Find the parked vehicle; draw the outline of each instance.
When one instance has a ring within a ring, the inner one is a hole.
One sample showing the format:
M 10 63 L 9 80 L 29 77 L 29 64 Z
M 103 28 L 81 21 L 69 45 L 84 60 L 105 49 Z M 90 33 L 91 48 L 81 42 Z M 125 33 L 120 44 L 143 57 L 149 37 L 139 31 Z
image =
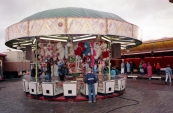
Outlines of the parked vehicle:
M 7 55 L 4 60 L 3 67 L 3 74 L 5 78 L 14 78 L 23 76 L 26 72 L 30 71 L 30 61 L 28 60 L 24 60 L 26 59 L 26 55 L 25 52 L 13 51 L 9 51 L 11 52 L 3 52 Z

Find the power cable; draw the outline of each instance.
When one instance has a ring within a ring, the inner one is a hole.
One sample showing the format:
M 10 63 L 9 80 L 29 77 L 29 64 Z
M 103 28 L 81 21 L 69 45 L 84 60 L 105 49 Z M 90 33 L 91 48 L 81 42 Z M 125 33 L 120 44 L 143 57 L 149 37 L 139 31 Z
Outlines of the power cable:
M 131 106 L 139 104 L 139 101 L 131 99 L 120 97 L 119 98 L 132 101 L 135 102 L 136 102 L 136 103 L 128 105 L 121 106 L 117 108 L 107 111 L 106 113 L 110 113 L 111 112 L 119 109 L 125 107 Z

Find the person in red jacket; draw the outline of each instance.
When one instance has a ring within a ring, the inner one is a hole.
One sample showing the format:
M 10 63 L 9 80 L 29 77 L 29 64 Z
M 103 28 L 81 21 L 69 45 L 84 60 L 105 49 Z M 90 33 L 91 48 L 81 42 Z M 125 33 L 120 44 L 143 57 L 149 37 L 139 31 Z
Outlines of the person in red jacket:
M 158 76 L 160 76 L 160 68 L 161 68 L 159 63 L 157 63 L 156 68 L 157 77 Z

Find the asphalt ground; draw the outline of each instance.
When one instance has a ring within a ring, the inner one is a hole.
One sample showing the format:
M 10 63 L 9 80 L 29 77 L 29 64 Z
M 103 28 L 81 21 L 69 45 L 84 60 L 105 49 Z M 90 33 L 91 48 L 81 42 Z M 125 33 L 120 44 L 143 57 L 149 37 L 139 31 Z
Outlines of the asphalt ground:
M 164 80 L 160 81 L 161 80 L 153 80 L 149 81 L 148 79 L 138 79 L 136 80 L 132 79 L 128 79 L 127 82 L 127 86 L 125 92 L 125 94 L 118 97 L 111 98 L 109 99 L 99 100 L 95 103 L 88 103 L 87 101 L 79 102 L 67 102 L 47 101 L 32 99 L 27 97 L 23 91 L 22 80 L 23 79 L 10 79 L 12 80 L 8 80 L 1 82 L 0 83 L 0 113 L 173 113 L 173 86 L 166 85 L 164 84 Z

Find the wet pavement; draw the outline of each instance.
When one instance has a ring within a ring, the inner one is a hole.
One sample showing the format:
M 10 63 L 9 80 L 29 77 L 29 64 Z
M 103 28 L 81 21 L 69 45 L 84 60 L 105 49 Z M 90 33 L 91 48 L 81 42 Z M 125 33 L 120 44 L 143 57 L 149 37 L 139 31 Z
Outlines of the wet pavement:
M 87 103 L 86 101 L 82 102 L 67 102 L 47 101 L 32 99 L 28 98 L 23 91 L 22 83 L 22 79 L 11 79 L 13 80 L 8 80 L 1 82 L 0 83 L 0 113 L 108 113 L 110 110 L 110 113 L 173 113 L 173 86 L 165 85 L 164 86 L 164 81 L 157 80 L 153 80 L 149 81 L 148 79 L 136 79 L 138 80 L 128 79 L 127 81 L 127 85 L 125 94 L 121 96 L 103 100 L 99 100 L 95 103 Z

